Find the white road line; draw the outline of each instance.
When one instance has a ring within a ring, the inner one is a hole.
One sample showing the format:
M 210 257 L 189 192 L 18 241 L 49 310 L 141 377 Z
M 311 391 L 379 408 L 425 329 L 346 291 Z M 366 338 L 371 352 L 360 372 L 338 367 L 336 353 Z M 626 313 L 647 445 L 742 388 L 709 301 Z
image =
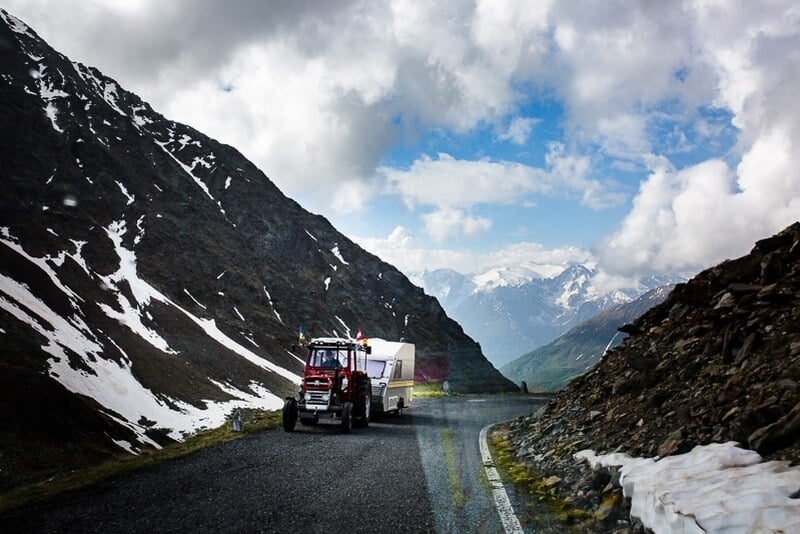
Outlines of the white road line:
M 495 467 L 494 462 L 488 447 L 487 440 L 488 430 L 495 425 L 491 424 L 483 428 L 480 433 L 479 439 L 479 443 L 482 460 L 493 494 L 496 506 L 504 529 L 506 534 L 525 534 L 514 511 L 499 475 Z

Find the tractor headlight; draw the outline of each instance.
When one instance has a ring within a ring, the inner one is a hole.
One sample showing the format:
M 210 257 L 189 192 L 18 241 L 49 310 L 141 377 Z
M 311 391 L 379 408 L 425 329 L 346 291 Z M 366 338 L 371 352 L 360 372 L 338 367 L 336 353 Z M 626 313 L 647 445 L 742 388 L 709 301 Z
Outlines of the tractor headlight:
M 330 393 L 326 393 L 322 395 L 322 400 L 326 402 L 328 402 L 330 399 Z
M 310 392 L 306 392 L 305 395 L 305 399 L 306 401 L 310 401 L 311 399 L 311 394 Z

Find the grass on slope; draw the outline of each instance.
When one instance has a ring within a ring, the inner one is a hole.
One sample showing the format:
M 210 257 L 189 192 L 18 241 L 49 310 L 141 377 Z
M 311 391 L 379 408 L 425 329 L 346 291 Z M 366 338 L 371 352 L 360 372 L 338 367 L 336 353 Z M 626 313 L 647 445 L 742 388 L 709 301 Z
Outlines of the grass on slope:
M 507 437 L 507 431 L 500 425 L 490 433 L 488 442 L 495 464 L 504 479 L 510 479 L 517 491 L 525 497 L 526 508 L 523 521 L 539 532 L 582 532 L 586 521 L 592 519 L 592 514 L 571 506 L 557 491 L 554 484 L 524 463 L 517 460 L 514 449 Z
M 121 457 L 93 466 L 57 475 L 44 481 L 17 488 L 0 496 L 0 513 L 4 512 L 32 503 L 44 500 L 64 492 L 92 485 L 118 475 L 161 463 L 173 459 L 185 456 L 197 451 L 223 443 L 239 439 L 246 435 L 281 426 L 281 411 L 243 410 L 244 432 L 232 432 L 229 421 L 219 427 L 194 434 L 182 442 L 176 443 L 157 450 L 147 450 L 138 455 Z
M 432 383 L 414 383 L 412 399 L 427 398 L 438 398 L 447 396 L 447 394 L 442 391 L 442 383 L 430 382 Z

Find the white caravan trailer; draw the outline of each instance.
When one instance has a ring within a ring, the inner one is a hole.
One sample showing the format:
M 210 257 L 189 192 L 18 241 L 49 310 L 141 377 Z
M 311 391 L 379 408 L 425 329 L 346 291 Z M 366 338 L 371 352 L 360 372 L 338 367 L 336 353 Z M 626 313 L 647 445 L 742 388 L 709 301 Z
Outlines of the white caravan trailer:
M 394 412 L 401 415 L 403 409 L 411 407 L 414 381 L 415 351 L 415 344 L 387 341 L 370 337 L 368 344 L 371 349 L 367 364 L 367 371 L 371 380 L 372 390 L 372 396 L 371 400 L 373 412 Z

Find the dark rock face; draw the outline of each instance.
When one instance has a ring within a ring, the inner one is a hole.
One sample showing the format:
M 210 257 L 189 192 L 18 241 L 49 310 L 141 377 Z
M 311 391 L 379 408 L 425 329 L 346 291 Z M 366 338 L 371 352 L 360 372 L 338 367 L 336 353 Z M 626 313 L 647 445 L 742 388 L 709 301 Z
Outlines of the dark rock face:
M 800 464 L 800 257 L 800 221 L 773 237 L 758 242 L 750 254 L 706 270 L 684 284 L 679 284 L 663 304 L 656 306 L 633 323 L 632 336 L 606 355 L 594 369 L 571 382 L 542 412 L 513 422 L 510 429 L 520 456 L 548 475 L 553 473 L 569 480 L 579 480 L 584 474 L 571 458 L 575 451 L 590 448 L 601 454 L 618 451 L 648 457 L 685 453 L 697 445 L 734 440 L 770 459 L 784 459 Z M 584 487 L 577 499 L 588 507 L 597 506 L 603 495 Z
M 179 413 L 250 396 L 279 399 L 297 389 L 291 376 L 302 372 L 302 364 L 289 350 L 301 324 L 311 336 L 353 334 L 359 327 L 369 336 L 416 343 L 418 380 L 448 380 L 455 391 L 510 391 L 516 389 L 482 356 L 481 349 L 438 305 L 392 266 L 359 248 L 320 216 L 309 213 L 282 194 L 266 176 L 236 150 L 166 118 L 94 68 L 74 63 L 52 49 L 22 22 L 0 10 L 0 182 L 0 368 L 0 448 L 1 478 L 35 464 L 44 468 L 85 463 L 69 452 L 52 454 L 52 442 L 58 441 L 63 449 L 83 450 L 93 460 L 123 451 L 113 440 L 128 442 L 134 449 L 169 440 L 167 423 L 152 424 L 146 408 L 126 414 L 101 402 L 105 394 L 82 389 L 83 379 L 102 384 L 104 362 L 114 362 L 114 373 L 129 376 L 154 408 Z M 131 393 L 118 383 L 122 397 Z M 15 481 L 2 479 L 0 487 Z

